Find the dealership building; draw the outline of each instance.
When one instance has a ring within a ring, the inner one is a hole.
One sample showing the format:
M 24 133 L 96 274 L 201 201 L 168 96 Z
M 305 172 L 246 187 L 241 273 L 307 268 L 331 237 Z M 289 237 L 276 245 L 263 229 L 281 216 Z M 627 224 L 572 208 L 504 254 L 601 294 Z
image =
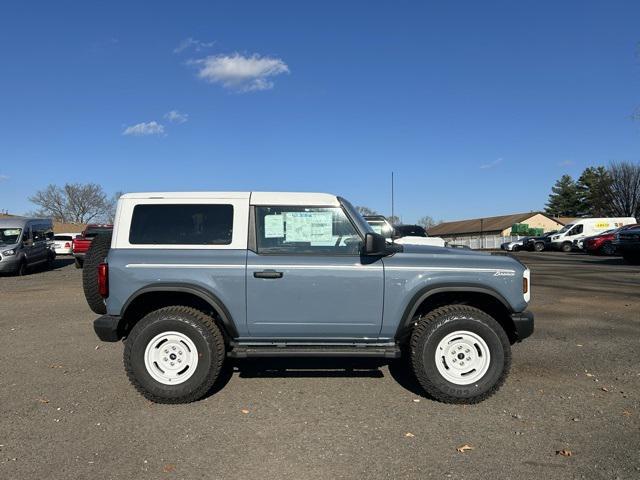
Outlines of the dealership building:
M 541 212 L 529 212 L 515 214 L 480 218 L 456 221 L 442 223 L 433 227 L 428 230 L 429 236 L 436 236 L 442 238 L 449 243 L 464 244 L 474 248 L 498 248 L 499 244 L 512 238 L 511 231 L 514 224 L 526 224 L 531 228 L 540 228 L 545 232 L 559 230 L 570 220 L 566 218 L 553 218 Z

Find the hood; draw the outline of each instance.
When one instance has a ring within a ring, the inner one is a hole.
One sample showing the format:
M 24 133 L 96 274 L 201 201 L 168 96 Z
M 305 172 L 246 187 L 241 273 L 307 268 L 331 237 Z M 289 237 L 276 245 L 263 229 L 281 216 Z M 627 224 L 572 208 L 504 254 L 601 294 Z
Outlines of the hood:
M 473 266 L 503 269 L 512 269 L 518 271 L 522 271 L 527 267 L 517 258 L 501 253 L 494 253 L 463 249 L 438 247 L 423 245 L 403 245 L 403 251 L 393 256 L 395 260 L 388 259 L 394 263 L 398 262 L 419 265 L 466 266 Z
M 5 250 L 15 249 L 17 248 L 19 244 L 17 243 L 9 244 L 0 242 L 0 249 Z

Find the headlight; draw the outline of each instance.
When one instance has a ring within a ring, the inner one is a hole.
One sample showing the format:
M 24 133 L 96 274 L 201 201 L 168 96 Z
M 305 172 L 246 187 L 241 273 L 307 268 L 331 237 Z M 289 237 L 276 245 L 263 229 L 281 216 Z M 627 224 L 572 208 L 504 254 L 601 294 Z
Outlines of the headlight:
M 14 249 L 10 249 L 10 250 L 3 251 L 2 254 L 4 256 L 11 256 L 16 254 L 14 253 L 16 253 Z

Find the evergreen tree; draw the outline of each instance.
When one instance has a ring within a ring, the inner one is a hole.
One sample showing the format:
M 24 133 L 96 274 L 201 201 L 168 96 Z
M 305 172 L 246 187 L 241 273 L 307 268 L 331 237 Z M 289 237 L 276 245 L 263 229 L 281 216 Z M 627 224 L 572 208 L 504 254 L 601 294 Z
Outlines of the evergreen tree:
M 609 196 L 611 182 L 611 178 L 607 170 L 602 166 L 586 168 L 578 180 L 576 185 L 579 202 L 579 213 L 583 215 L 598 217 L 607 216 L 611 214 L 610 200 Z
M 555 184 L 552 188 L 552 192 L 549 196 L 545 211 L 548 215 L 555 216 L 563 216 L 574 217 L 579 215 L 580 203 L 576 184 L 570 175 L 563 175 Z

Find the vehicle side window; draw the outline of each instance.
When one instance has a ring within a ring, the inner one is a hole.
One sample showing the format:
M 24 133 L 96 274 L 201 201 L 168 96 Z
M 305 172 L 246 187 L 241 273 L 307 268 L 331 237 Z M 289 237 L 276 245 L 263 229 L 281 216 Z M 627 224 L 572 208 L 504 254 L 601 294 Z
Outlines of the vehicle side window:
M 228 245 L 232 242 L 233 219 L 233 205 L 223 204 L 141 204 L 134 207 L 129 235 L 129 243 L 139 245 Z
M 271 207 L 256 207 L 256 225 L 257 249 L 259 254 L 289 254 L 293 255 L 304 254 L 331 255 L 358 255 L 360 250 L 361 238 L 357 231 L 341 208 L 335 207 L 300 207 L 275 206 Z
M 569 236 L 573 236 L 579 234 L 583 232 L 583 226 L 581 223 L 580 225 L 576 225 L 567 235 Z

